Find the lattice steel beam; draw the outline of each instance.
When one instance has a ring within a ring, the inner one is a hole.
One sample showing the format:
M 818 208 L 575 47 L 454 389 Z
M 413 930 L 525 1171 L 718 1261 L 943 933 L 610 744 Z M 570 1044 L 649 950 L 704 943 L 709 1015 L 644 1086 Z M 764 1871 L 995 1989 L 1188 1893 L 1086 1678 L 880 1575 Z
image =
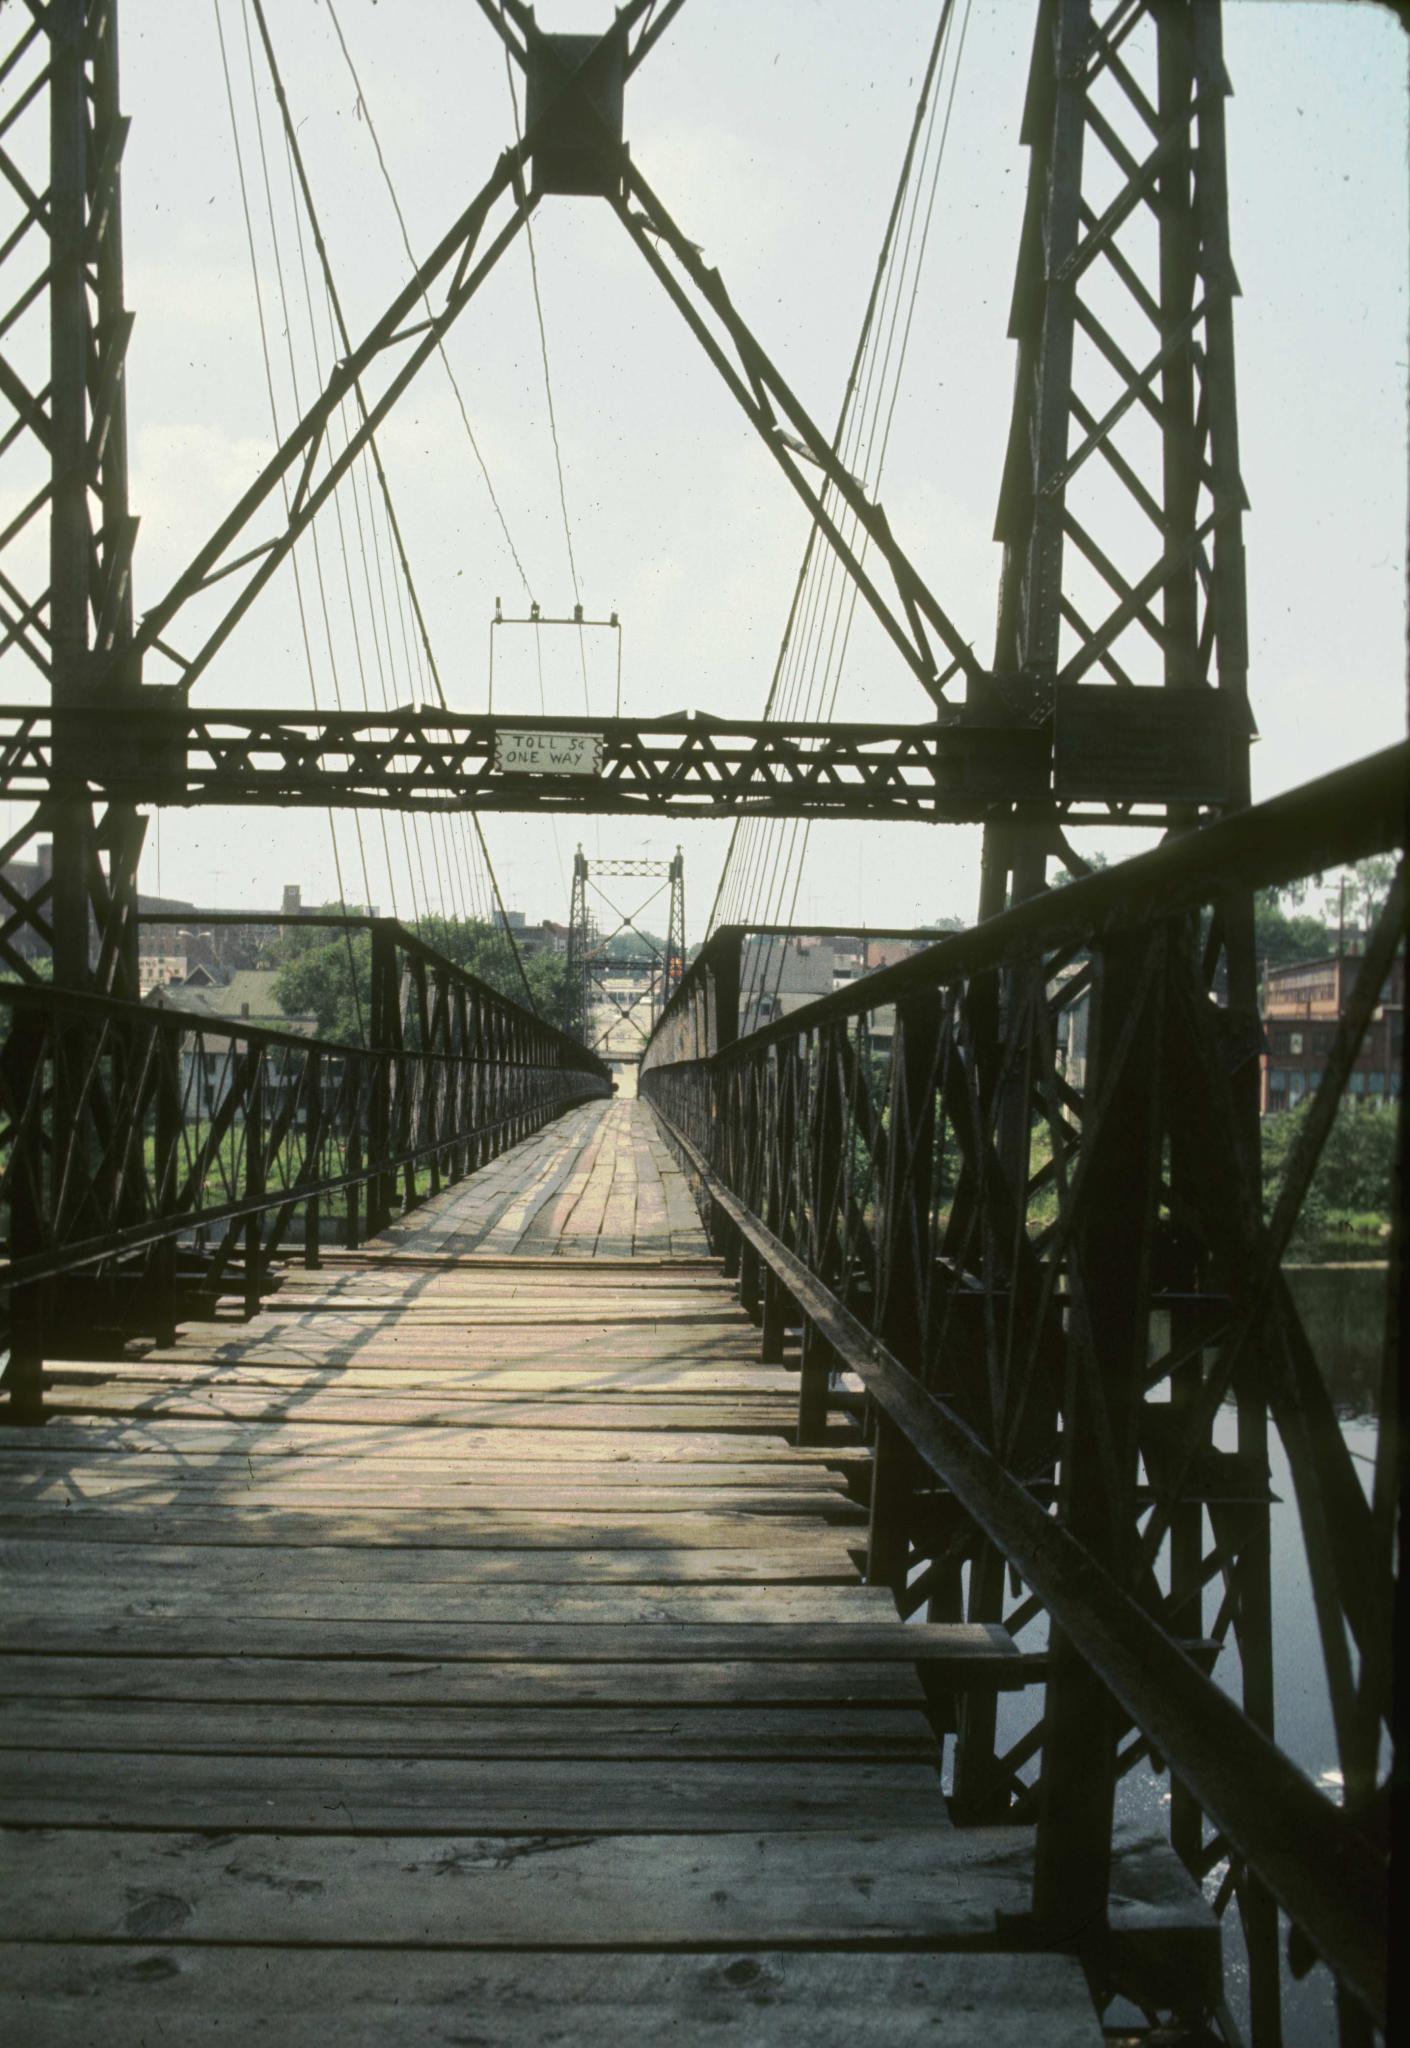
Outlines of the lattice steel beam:
M 601 766 L 595 773 L 531 773 L 497 766 L 502 736 L 561 731 L 562 721 L 414 708 L 344 713 L 194 708 L 178 693 L 148 689 L 138 702 L 57 714 L 31 706 L 0 706 L 0 795 L 40 798 L 50 790 L 59 738 L 89 789 L 126 802 L 375 806 L 731 816 L 743 813 L 974 822 L 1015 803 L 1049 800 L 1056 767 L 1071 763 L 1071 794 L 1056 806 L 1061 816 L 1108 815 L 1102 794 L 1118 782 L 1127 794 L 1120 821 L 1149 824 L 1171 800 L 1216 807 L 1228 797 L 1222 706 L 1212 692 L 1202 694 L 1202 718 L 1152 720 L 1150 712 L 1169 712 L 1169 700 L 1151 692 L 1095 722 L 1060 712 L 1054 723 L 835 724 L 721 719 L 695 712 L 648 719 L 573 720 L 573 739 L 595 739 Z
M 132 551 L 136 525 L 128 510 L 124 364 L 133 321 L 124 304 L 121 240 L 121 162 L 129 124 L 119 110 L 116 0 L 53 0 L 47 8 L 5 13 L 17 32 L 0 50 L 9 105 L 1 131 L 0 168 L 17 217 L 0 240 L 0 391 L 14 416 L 0 436 L 0 484 L 19 509 L 0 537 L 7 563 L 0 581 L 0 655 L 22 655 L 48 686 L 56 713 L 99 701 L 114 707 L 132 693 Z M 77 721 L 59 719 L 43 790 L 30 783 L 20 794 L 41 796 L 41 807 L 7 842 L 0 962 L 23 978 L 33 975 L 35 956 L 49 954 L 59 983 L 135 996 L 135 873 L 144 827 L 125 801 L 95 820 L 93 794 L 76 754 Z M 52 842 L 52 861 L 39 859 L 40 834 Z

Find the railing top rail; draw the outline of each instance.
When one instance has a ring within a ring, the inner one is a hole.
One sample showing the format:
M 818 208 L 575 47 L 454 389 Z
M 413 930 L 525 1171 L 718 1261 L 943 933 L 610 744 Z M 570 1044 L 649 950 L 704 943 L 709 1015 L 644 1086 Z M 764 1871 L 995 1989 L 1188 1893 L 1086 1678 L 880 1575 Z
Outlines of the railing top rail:
M 439 1059 L 453 1056 L 440 1052 L 357 1045 L 312 1035 L 306 1036 L 253 1022 L 185 1009 L 175 1004 L 135 1003 L 43 983 L 0 982 L 0 1006 L 43 1014 L 60 1014 L 94 1024 L 113 1022 L 128 1028 L 138 1023 L 175 1033 L 198 1033 L 263 1049 L 283 1048 L 342 1057 L 371 1058 L 392 1050 L 408 1058 Z M 610 1081 L 607 1065 L 576 1041 L 491 990 L 490 994 L 554 1041 L 562 1041 L 563 1064 Z M 515 1063 L 531 1067 L 540 1063 L 530 1060 Z
M 751 937 L 789 937 L 827 939 L 886 940 L 921 940 L 934 943 L 939 935 L 938 927 L 908 927 L 867 924 L 778 924 L 742 922 L 719 924 L 712 936 L 727 933 Z
M 974 927 L 945 937 L 911 958 L 876 970 L 719 1049 L 718 1058 L 798 1036 L 831 1021 L 849 1018 L 1031 955 L 1034 951 L 1078 944 L 1096 933 L 1179 913 L 1230 887 L 1254 889 L 1275 886 L 1405 844 L 1410 832 L 1410 742 L 1401 742 L 1352 765 L 1075 881 L 1060 890 L 1044 892 Z M 721 926 L 705 944 L 658 1021 L 657 1034 L 687 1001 L 727 945 L 755 926 Z
M 196 909 L 180 912 L 138 912 L 139 924 L 188 927 L 194 922 L 225 926 L 269 925 L 288 928 L 303 926 L 314 929 L 365 930 L 390 938 L 399 949 L 431 967 L 443 969 L 463 988 L 493 1002 L 505 1012 L 561 1042 L 564 1052 L 575 1056 L 569 1063 L 585 1065 L 587 1070 L 606 1069 L 590 1050 L 549 1020 L 503 993 L 452 959 L 395 919 L 367 913 L 206 911 Z

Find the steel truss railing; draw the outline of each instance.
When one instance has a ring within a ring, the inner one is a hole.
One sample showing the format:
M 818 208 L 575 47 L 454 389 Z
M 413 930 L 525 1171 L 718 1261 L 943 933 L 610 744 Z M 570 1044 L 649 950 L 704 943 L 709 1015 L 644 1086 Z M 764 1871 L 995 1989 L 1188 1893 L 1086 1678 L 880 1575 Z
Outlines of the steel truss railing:
M 609 1070 L 576 1041 L 491 989 L 387 919 L 350 920 L 371 934 L 370 1044 L 355 1045 L 24 983 L 0 983 L 0 1216 L 8 1255 L 2 1278 L 10 1298 L 10 1414 L 38 1414 L 44 1356 L 61 1354 L 75 1335 L 86 1344 L 147 1332 L 170 1334 L 180 1306 L 235 1290 L 256 1310 L 278 1248 L 301 1228 L 305 1262 L 317 1264 L 322 1222 L 332 1203 L 345 1208 L 344 1241 L 351 1246 L 383 1229 L 393 1216 L 462 1179 L 575 1103 L 611 1094 Z
M 869 1575 L 893 1586 L 902 1612 L 1053 1626 L 1044 1710 L 1038 1726 L 1001 1754 L 992 1702 L 958 1703 L 954 1800 L 969 1817 L 1036 1820 L 1035 1940 L 1086 1945 L 1101 1963 L 1116 1779 L 1146 1758 L 1169 1764 L 1173 1845 L 1199 1878 L 1228 1861 L 1219 1901 L 1270 1893 L 1351 1999 L 1385 2023 L 1387 1787 L 1377 1765 L 1393 1733 L 1390 1660 L 1395 1514 L 1393 1458 L 1383 1458 L 1368 1500 L 1339 1430 L 1332 1399 L 1280 1271 L 1280 1260 L 1406 925 L 1404 864 L 1368 946 L 1305 1130 L 1269 1223 L 1231 1098 L 1260 1045 L 1258 1021 L 1224 1001 L 1222 902 L 1405 843 L 1410 750 L 1405 746 L 1007 912 L 738 1039 L 739 933 L 720 933 L 689 971 L 643 1059 L 641 1087 L 699 1181 L 703 1210 L 776 1359 L 790 1330 L 801 1332 L 799 1438 L 817 1440 L 839 1364 L 861 1375 L 876 1431 Z M 1245 1670 L 1267 1646 L 1267 1461 L 1256 1453 L 1269 1415 L 1286 1448 L 1308 1560 L 1345 1791 L 1341 1807 L 1326 1798 L 1209 1674 L 1221 1643 L 1232 1638 Z M 1085 1086 L 1075 1085 L 1059 1052 L 1064 1017 L 1089 1004 Z M 1395 1442 L 1397 1332 L 1388 1335 L 1381 1440 Z M 1212 1425 L 1226 1400 L 1239 1404 L 1240 1451 L 1218 1449 Z M 1015 1103 L 1028 1136 L 1017 1186 L 1006 1168 Z M 879 1012 L 894 1034 L 887 1054 L 872 1039 Z

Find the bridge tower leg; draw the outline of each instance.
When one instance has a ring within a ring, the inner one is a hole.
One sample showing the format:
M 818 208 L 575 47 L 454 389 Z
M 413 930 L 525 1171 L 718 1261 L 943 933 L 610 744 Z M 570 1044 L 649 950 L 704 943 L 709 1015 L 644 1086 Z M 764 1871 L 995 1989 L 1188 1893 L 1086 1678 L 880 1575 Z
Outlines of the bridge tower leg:
M 1158 782 L 1164 739 L 1216 711 L 1227 810 L 1249 803 L 1246 605 L 1232 307 L 1239 288 L 1230 256 L 1224 114 L 1230 86 L 1223 59 L 1220 0 L 1041 0 L 1021 132 L 1031 163 L 1009 327 L 1018 349 L 1013 411 L 995 532 L 1004 552 L 993 672 L 1036 713 L 1053 710 L 1056 742 L 1053 801 L 1011 808 L 986 828 L 979 917 L 1042 890 L 1050 856 L 1082 865 L 1062 834 L 1064 796 L 1120 804 L 1158 789 L 1173 831 L 1197 822 L 1193 798 Z M 1238 1145 L 1258 1186 L 1257 995 L 1251 897 L 1239 892 L 1219 906 L 1222 945 L 1204 973 L 1218 988 L 1239 1117 Z M 1058 1658 L 1051 1696 L 1036 1901 L 1040 1913 L 1084 1890 L 1104 1909 L 1107 1869 L 1089 1867 L 1060 1821 L 1062 1777 L 1087 1753 L 1083 1721 L 1066 1694 L 1083 1683 Z M 1265 1515 L 1239 1557 L 1244 1706 L 1265 1728 L 1272 1722 L 1270 1565 Z M 1249 1882 L 1238 1895 L 1249 1952 L 1254 2043 L 1280 2039 L 1277 1919 L 1269 1897 Z M 1202 1633 L 1201 1508 L 1183 1507 L 1172 1534 L 1171 1604 L 1188 1636 Z M 1030 1084 L 1022 1061 L 1010 1065 L 995 1111 L 1001 1158 L 1016 1190 L 1029 1172 Z M 1011 975 L 993 993 L 991 1076 L 1032 992 Z M 1102 719 L 1116 703 L 1148 726 L 1134 759 L 1101 749 Z M 1002 1574 L 981 1556 L 973 1569 L 972 1619 L 1002 1618 Z M 1193 1867 L 1203 1851 L 1201 1815 L 1174 1786 L 1174 1840 Z M 1267 1420 L 1262 1402 L 1240 1403 L 1239 1450 L 1266 1460 Z M 1171 1386 L 1177 1408 L 1194 1400 L 1203 1373 L 1197 1349 Z M 1113 1536 L 1112 1568 L 1128 1568 L 1134 1525 Z M 982 1777 L 983 1754 L 962 1755 L 957 1770 Z M 1189 1325 L 1171 1333 L 1176 1353 L 1189 1347 Z M 970 1728 L 973 1749 L 986 1750 L 986 1730 Z
M 117 0 L 55 0 L 40 21 L 16 9 L 14 43 L 0 52 L 0 60 L 17 59 L 12 81 L 45 72 L 45 85 L 7 137 L 7 150 L 37 184 L 3 263 L 7 394 L 15 398 L 18 423 L 5 452 L 5 479 L 28 507 L 7 537 L 7 549 L 29 591 L 5 578 L 2 652 L 23 652 L 48 683 L 55 721 L 52 793 L 0 851 L 0 862 L 9 865 L 0 961 L 21 978 L 37 979 L 46 956 L 58 985 L 136 998 L 136 872 L 145 824 L 131 806 L 112 806 L 96 818 L 85 785 L 84 709 L 135 693 L 139 680 L 125 656 L 133 631 L 132 556 L 136 525 L 128 510 L 125 357 L 133 320 L 124 306 L 120 166 L 128 124 L 119 109 Z M 48 509 L 48 578 L 43 586 L 37 531 Z M 40 858 L 39 841 L 48 834 L 53 858 Z M 34 293 L 35 273 L 47 276 L 47 291 Z
M 669 868 L 670 896 L 666 948 L 657 985 L 652 1024 L 654 1028 L 684 974 L 685 952 L 684 862 L 682 850 L 678 846 Z
M 25 508 L 5 533 L 6 571 L 0 591 L 0 654 L 24 655 L 48 685 L 54 725 L 51 791 L 0 849 L 0 967 L 23 980 L 43 980 L 47 966 L 57 987 L 137 998 L 136 876 L 146 823 L 131 805 L 112 805 L 96 816 L 86 783 L 89 708 L 135 695 L 139 680 L 128 655 L 133 633 L 132 556 L 136 525 L 128 510 L 125 357 L 133 320 L 124 306 L 120 167 L 128 124 L 120 112 L 117 0 L 54 0 L 46 11 L 11 10 L 0 56 L 18 109 L 6 135 L 7 161 L 23 209 L 0 268 L 5 388 L 17 418 L 1 449 L 8 495 Z M 50 1128 L 64 1128 L 80 1090 L 94 1101 L 105 1084 L 90 1033 L 80 1020 L 55 1017 L 47 1077 Z M 11 1375 L 18 1409 L 38 1411 L 41 1364 L 53 1321 L 52 1289 L 40 1284 L 16 1295 Z M 36 1206 L 35 1217 L 15 1216 L 17 1234 L 41 1233 L 42 1212 L 50 1197 L 43 1166 L 15 1201 Z M 111 1212 L 123 1212 L 123 1188 L 98 1191 Z M 40 537 L 47 513 L 48 560 Z M 63 1295 L 71 1317 L 73 1287 Z
M 588 901 L 588 863 L 581 846 L 576 849 L 573 868 L 562 1028 L 587 1042 L 589 1010 L 589 990 L 588 961 L 592 944 L 592 924 Z

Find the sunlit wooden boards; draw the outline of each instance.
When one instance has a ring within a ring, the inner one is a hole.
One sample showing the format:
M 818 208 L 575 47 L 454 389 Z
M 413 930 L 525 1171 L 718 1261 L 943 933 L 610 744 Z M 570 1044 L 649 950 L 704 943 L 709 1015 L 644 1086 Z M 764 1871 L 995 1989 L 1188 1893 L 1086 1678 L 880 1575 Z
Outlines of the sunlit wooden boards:
M 508 1255 L 524 1250 L 559 1259 L 702 1257 L 707 1250 L 698 1215 L 683 1176 L 644 1102 L 590 1103 L 568 1113 L 437 1200 L 391 1226 L 384 1242 L 404 1250 Z
M 1049 1956 L 993 1957 L 792 1952 L 472 1954 L 397 1948 L 305 1950 L 147 1944 L 133 1946 L 0 1946 L 1 1999 L 27 2048 L 72 2048 L 80 2040 L 115 2048 L 147 2048 L 163 2034 L 185 2043 L 249 2039 L 256 2015 L 262 2035 L 286 2048 L 386 2048 L 442 2048 L 471 2043 L 490 2048 L 636 2048 L 723 2039 L 740 2048 L 1033 2048 L 1097 2048 L 1102 2038 L 1076 1960 Z
M 796 1375 L 759 1362 L 757 1336 L 673 1200 L 674 1170 L 639 1107 L 580 1111 L 409 1218 L 376 1247 L 291 1272 L 262 1317 L 186 1327 L 172 1347 L 55 1367 L 44 1430 L 0 1432 L 0 1932 L 0 2036 L 30 2045 L 263 2039 L 276 2043 L 687 2042 L 724 2031 L 737 2043 L 1095 2043 L 1101 2038 L 1080 1971 L 1065 1959 L 1002 1954 L 1001 1918 L 1026 1904 L 1029 1837 L 950 1825 L 926 1686 L 1015 1685 L 1026 1668 L 1002 1629 L 900 1624 L 889 1595 L 860 1581 L 870 1457 L 840 1408 L 823 1444 L 795 1448 Z

